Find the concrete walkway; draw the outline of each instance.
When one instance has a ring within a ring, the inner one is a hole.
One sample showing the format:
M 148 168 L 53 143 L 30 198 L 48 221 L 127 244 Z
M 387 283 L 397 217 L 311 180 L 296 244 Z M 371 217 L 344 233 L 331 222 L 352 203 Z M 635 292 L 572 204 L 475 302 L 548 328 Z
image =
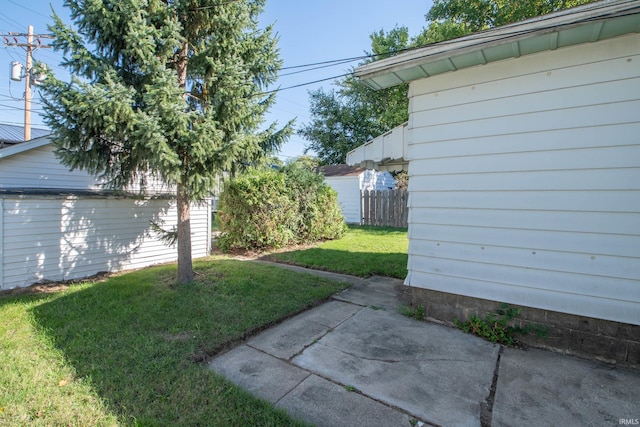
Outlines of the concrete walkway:
M 398 309 L 406 297 L 406 289 L 400 280 L 376 277 L 364 280 L 330 273 L 314 272 L 334 279 L 352 282 L 352 287 L 335 296 L 329 301 L 271 328 L 212 360 L 209 367 L 250 392 L 286 410 L 294 417 L 317 426 L 409 426 L 413 425 L 468 426 L 490 425 L 495 426 L 612 426 L 638 424 L 640 417 L 640 371 L 623 368 L 540 350 L 522 350 L 503 348 L 453 328 L 409 318 L 399 314 Z

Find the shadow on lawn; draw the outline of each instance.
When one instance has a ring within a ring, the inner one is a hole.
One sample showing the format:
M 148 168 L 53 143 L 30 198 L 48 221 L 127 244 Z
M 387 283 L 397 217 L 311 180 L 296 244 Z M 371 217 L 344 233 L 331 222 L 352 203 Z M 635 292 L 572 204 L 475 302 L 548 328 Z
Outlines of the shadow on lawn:
M 216 280 L 180 286 L 172 285 L 175 269 L 167 268 L 163 274 L 150 274 L 144 270 L 69 292 L 33 308 L 35 319 L 65 356 L 65 362 L 75 369 L 75 380 L 87 381 L 124 425 L 288 425 L 292 423 L 283 412 L 275 410 L 269 404 L 255 399 L 193 361 L 193 355 L 214 351 L 230 339 L 241 337 L 257 322 L 253 315 L 259 308 L 261 302 L 242 297 L 242 290 L 225 290 L 213 299 L 210 295 L 225 286 L 221 275 L 219 285 Z
M 364 277 L 376 275 L 391 277 L 402 279 L 406 278 L 408 257 L 408 253 L 378 253 L 336 250 L 316 247 L 305 249 L 280 252 L 264 256 L 262 259 L 316 269 Z

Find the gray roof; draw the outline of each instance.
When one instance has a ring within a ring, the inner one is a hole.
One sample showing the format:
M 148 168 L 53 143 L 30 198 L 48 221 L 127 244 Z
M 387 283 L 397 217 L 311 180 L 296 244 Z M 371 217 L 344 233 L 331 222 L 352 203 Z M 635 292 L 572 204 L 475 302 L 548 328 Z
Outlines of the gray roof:
M 366 170 L 361 168 L 344 164 L 338 165 L 327 165 L 320 168 L 321 173 L 323 173 L 325 177 L 348 176 L 357 176 L 363 173 Z
M 13 145 L 19 143 L 24 142 L 24 127 L 19 125 L 0 124 L 0 146 L 4 146 Z M 51 134 L 51 131 L 47 129 L 34 128 L 32 127 L 31 131 L 31 135 L 32 139 L 38 138 L 44 136 Z
M 640 32 L 640 0 L 604 0 L 480 32 L 459 38 L 422 47 L 362 66 L 355 70 L 355 75 L 374 89 L 381 89 L 447 72 L 497 61 L 564 47 L 603 40 L 632 33 Z
M 165 193 L 143 194 L 119 190 L 107 190 L 77 189 L 71 188 L 67 189 L 57 188 L 0 188 L 0 200 L 6 196 L 25 198 L 24 197 L 42 196 L 55 198 L 71 196 L 80 196 L 90 198 L 114 198 L 165 199 L 171 199 L 175 197 L 173 193 Z

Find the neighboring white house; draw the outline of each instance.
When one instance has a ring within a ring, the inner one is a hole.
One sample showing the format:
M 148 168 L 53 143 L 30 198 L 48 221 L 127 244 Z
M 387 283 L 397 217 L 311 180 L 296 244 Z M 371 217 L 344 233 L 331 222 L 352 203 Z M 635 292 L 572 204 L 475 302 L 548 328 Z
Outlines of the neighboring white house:
M 474 311 L 493 311 L 498 301 L 525 307 L 524 317 L 550 326 L 549 337 L 536 343 L 577 353 L 596 353 L 606 359 L 640 366 L 640 154 L 640 1 L 618 1 L 598 2 L 402 53 L 358 68 L 355 75 L 377 90 L 409 81 L 409 120 L 403 157 L 409 164 L 409 253 L 407 285 L 413 288 L 414 302 L 426 304 L 427 316 L 447 320 L 466 317 Z M 351 157 L 350 162 L 357 165 L 372 159 Z
M 52 146 L 47 136 L 14 145 L 0 150 L 0 289 L 28 286 L 36 282 L 65 280 L 85 277 L 104 271 L 111 272 L 177 260 L 177 250 L 162 243 L 151 229 L 150 220 L 169 230 L 177 223 L 176 203 L 165 187 L 148 183 L 149 190 L 146 196 L 134 196 L 130 193 L 118 195 L 104 190 L 98 179 L 82 171 L 69 171 L 54 155 Z M 194 204 L 191 211 L 192 257 L 206 257 L 210 251 L 210 201 Z
M 330 165 L 328 166 L 322 166 L 321 171 L 325 177 L 325 182 L 337 192 L 338 196 L 338 202 L 347 223 L 357 224 L 361 224 L 362 216 L 361 192 L 365 190 L 387 190 L 395 188 L 395 180 L 389 172 L 362 169 L 362 168 L 345 165 Z
M 408 165 L 406 158 L 410 135 L 408 123 L 404 123 L 349 152 L 346 161 L 348 165 L 358 165 L 363 168 L 384 171 L 394 171 L 399 172 L 407 169 Z

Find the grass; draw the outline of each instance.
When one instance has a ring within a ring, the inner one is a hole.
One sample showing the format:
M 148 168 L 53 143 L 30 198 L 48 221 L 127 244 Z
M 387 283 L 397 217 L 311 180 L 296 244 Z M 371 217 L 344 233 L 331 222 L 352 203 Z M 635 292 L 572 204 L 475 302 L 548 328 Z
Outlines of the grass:
M 326 270 L 363 277 L 368 277 L 372 275 L 379 275 L 405 279 L 407 272 L 408 248 L 408 238 L 406 229 L 359 226 L 350 226 L 346 235 L 341 239 L 322 243 L 316 247 L 272 254 L 270 258 L 276 261 L 312 268 Z
M 103 281 L 74 285 L 63 291 L 51 294 L 4 296 L 0 300 L 0 426 L 43 426 L 182 425 L 252 425 L 269 426 L 300 425 L 281 411 L 252 396 L 208 370 L 199 362 L 223 348 L 291 314 L 316 304 L 346 286 L 313 276 L 297 274 L 280 268 L 222 258 L 215 258 L 195 263 L 198 280 L 190 285 L 174 286 L 175 265 L 155 267 L 112 277 Z

